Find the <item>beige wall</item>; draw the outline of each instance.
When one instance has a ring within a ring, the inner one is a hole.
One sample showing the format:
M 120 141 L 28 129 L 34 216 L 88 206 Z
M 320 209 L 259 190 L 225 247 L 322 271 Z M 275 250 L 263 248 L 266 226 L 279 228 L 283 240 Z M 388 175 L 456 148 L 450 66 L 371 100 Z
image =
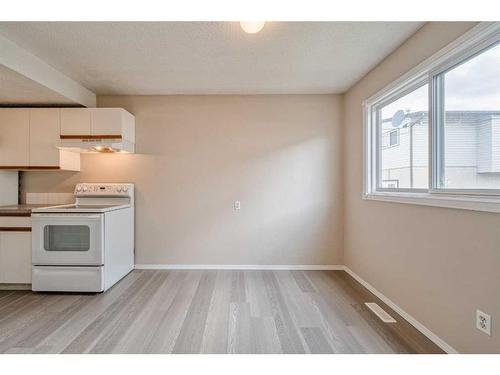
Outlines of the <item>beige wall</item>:
M 99 105 L 124 107 L 136 115 L 138 155 L 84 155 L 81 173 L 58 172 L 24 173 L 22 185 L 25 191 L 70 191 L 78 181 L 130 181 L 136 183 L 137 193 L 136 236 L 137 264 L 345 264 L 460 352 L 500 352 L 500 297 L 500 216 L 496 214 L 362 200 L 362 131 L 361 102 L 473 26 L 469 23 L 429 23 L 345 94 L 343 110 L 340 96 L 241 96 L 99 97 Z M 493 316 L 493 335 L 489 337 L 475 329 L 475 311 L 477 307 Z M 242 201 L 242 210 L 236 213 L 231 207 L 235 198 Z M 340 125 L 342 112 L 344 117 L 344 132 Z M 347 146 L 342 152 L 342 139 Z
M 430 23 L 425 26 L 352 88 L 345 96 L 345 145 L 344 165 L 345 175 L 345 264 L 393 301 L 460 352 L 500 352 L 500 215 L 489 213 L 362 200 L 362 101 L 370 96 L 473 26 L 469 23 Z M 477 308 L 488 313 L 493 317 L 492 334 L 491 338 L 475 329 L 475 312 Z
M 81 173 L 61 172 L 29 172 L 23 174 L 22 185 L 25 192 L 71 192 L 76 182 L 129 181 L 136 184 L 136 264 L 342 264 L 343 235 L 341 163 L 342 146 L 341 121 L 342 97 L 333 95 L 296 95 L 270 96 L 137 96 L 98 97 L 98 106 L 125 108 L 136 116 L 137 155 L 84 155 Z M 233 211 L 233 200 L 241 200 L 241 211 Z

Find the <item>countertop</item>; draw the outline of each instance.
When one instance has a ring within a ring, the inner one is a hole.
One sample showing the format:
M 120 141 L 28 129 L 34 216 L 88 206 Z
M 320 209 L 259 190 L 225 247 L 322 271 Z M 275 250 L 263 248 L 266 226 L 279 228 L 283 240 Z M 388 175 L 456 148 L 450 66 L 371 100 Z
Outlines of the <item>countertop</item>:
M 31 211 L 35 208 L 39 208 L 53 206 L 54 204 L 19 204 L 15 205 L 10 205 L 0 206 L 0 216 L 31 216 Z

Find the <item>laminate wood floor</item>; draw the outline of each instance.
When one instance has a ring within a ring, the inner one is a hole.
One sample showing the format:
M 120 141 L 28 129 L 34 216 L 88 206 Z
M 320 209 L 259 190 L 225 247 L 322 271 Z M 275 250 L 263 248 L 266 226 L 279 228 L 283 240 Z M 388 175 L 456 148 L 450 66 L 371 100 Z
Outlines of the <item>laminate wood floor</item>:
M 443 353 L 440 349 L 343 271 L 271 271 L 135 270 L 104 294 L 81 294 L 35 293 L 28 291 L 0 291 L 0 353 Z M 397 323 L 384 323 L 365 306 L 363 302 L 376 302 L 396 319 Z

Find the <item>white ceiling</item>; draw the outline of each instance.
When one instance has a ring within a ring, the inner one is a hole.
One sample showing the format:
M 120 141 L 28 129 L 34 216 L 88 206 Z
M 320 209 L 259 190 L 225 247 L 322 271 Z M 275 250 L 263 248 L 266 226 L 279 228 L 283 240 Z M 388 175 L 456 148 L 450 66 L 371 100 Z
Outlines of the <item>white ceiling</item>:
M 54 104 L 67 105 L 75 105 L 74 101 L 67 98 L 52 90 L 0 64 L 0 104 L 5 105 L 50 105 Z
M 0 34 L 97 94 L 145 95 L 150 94 L 248 94 L 271 93 L 343 93 L 419 28 L 423 23 L 410 22 L 269 22 L 260 33 L 251 35 L 243 32 L 237 22 L 93 22 L 13 22 L 0 22 Z

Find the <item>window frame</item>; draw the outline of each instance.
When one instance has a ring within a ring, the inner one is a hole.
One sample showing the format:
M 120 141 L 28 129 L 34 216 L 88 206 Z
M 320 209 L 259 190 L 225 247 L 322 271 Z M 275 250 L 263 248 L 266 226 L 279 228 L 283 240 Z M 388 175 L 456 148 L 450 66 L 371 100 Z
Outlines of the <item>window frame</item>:
M 440 165 L 443 137 L 439 137 L 440 128 L 439 124 L 443 124 L 442 114 L 444 106 L 443 100 L 443 74 L 495 45 L 500 42 L 500 22 L 482 22 L 460 37 L 363 102 L 363 117 L 364 121 L 363 132 L 363 199 L 367 199 L 465 209 L 493 212 L 500 212 L 500 189 L 452 189 L 439 187 Z M 382 151 L 381 138 L 379 131 L 380 121 L 378 117 L 379 109 L 428 83 L 429 160 L 429 189 L 396 188 L 383 188 L 379 186 L 381 170 L 380 155 Z

